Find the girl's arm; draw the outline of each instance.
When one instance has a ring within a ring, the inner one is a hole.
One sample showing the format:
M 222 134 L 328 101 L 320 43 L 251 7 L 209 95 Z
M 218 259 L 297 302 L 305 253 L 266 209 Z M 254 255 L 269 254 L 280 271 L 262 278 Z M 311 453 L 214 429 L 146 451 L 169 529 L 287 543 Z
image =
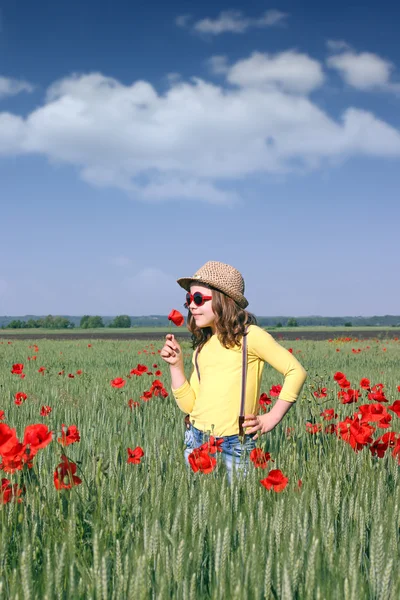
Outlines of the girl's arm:
M 307 376 L 307 373 L 300 363 L 290 352 L 277 342 L 269 333 L 257 326 L 250 326 L 248 336 L 248 347 L 249 351 L 270 365 L 284 376 L 284 381 L 281 391 L 279 395 L 279 399 L 291 403 L 296 401 L 300 393 Z M 281 413 L 283 409 L 276 409 Z
M 256 441 L 260 434 L 268 433 L 280 422 L 293 405 L 299 395 L 307 375 L 306 371 L 295 357 L 291 353 L 278 343 L 274 339 L 270 334 L 256 326 L 249 327 L 249 351 L 254 353 L 260 358 L 269 364 L 284 376 L 284 382 L 279 397 L 270 411 L 263 415 L 245 415 L 245 420 L 242 427 L 247 428 L 246 433 L 248 435 L 257 434 L 252 438 Z

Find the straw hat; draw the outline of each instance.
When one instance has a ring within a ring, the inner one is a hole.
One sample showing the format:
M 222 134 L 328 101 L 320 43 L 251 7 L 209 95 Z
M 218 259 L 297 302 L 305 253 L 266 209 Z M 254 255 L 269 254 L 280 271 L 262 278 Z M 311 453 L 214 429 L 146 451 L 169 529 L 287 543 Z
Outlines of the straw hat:
M 241 308 L 245 309 L 248 305 L 248 300 L 243 296 L 245 287 L 243 278 L 240 272 L 230 265 L 214 261 L 209 261 L 199 269 L 193 276 L 181 278 L 177 280 L 178 284 L 187 291 L 190 291 L 190 285 L 197 283 L 209 285 L 211 287 L 224 293 L 235 301 Z

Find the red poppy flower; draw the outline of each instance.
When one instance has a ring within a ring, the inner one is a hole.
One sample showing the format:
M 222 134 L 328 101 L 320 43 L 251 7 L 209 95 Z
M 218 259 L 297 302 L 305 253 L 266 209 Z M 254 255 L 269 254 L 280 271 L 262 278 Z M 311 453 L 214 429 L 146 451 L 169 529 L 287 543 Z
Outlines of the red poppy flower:
M 39 373 L 45 373 L 43 372 L 47 369 L 46 368 L 42 366 L 42 368 L 41 366 L 38 370 Z
M 188 461 L 193 471 L 196 472 L 200 471 L 206 474 L 211 473 L 215 469 L 217 462 L 216 458 L 212 457 L 206 450 L 201 450 L 200 448 L 196 448 L 190 453 L 188 457 Z
M 331 434 L 335 433 L 336 429 L 336 425 L 335 424 L 331 424 L 327 426 L 326 425 L 324 432 L 327 434 Z
M 320 413 L 320 416 L 322 416 L 326 422 L 330 420 L 335 419 L 339 416 L 335 413 L 334 409 L 325 409 L 324 411 Z
M 58 372 L 58 375 L 63 375 L 64 373 L 63 369 L 62 371 Z
M 82 374 L 82 370 L 80 369 L 76 371 L 77 376 L 78 375 L 81 375 Z
M 377 426 L 380 428 L 386 428 L 390 426 L 391 417 L 388 413 L 385 407 L 378 403 L 376 404 L 369 404 L 363 405 L 359 407 L 359 412 L 355 414 L 361 414 L 361 423 L 370 422 L 377 422 Z
M 266 413 L 267 409 L 266 407 L 272 403 L 272 401 L 265 392 L 260 395 L 259 402 L 259 404 Z
M 371 388 L 372 393 L 373 392 L 381 392 L 384 388 L 385 387 L 383 383 L 379 383 L 375 385 Z
M 389 446 L 395 447 L 397 439 L 397 434 L 394 432 L 388 432 L 373 442 L 369 448 L 373 457 L 376 455 L 380 458 L 383 458 L 384 455 Z
M 204 443 L 200 446 L 200 449 L 209 452 L 210 454 L 214 454 L 217 452 L 223 452 L 222 443 L 223 445 L 224 440 L 225 439 L 221 438 L 217 440 L 214 436 L 210 436 L 209 441 L 208 441 Z
M 111 381 L 111 386 L 115 388 L 121 388 L 125 386 L 126 382 L 123 378 L 119 377 L 112 380 Z
M 400 392 L 400 385 L 397 386 L 397 391 Z
M 52 440 L 52 431 L 48 431 L 48 426 L 43 424 L 34 424 L 32 425 L 28 425 L 25 429 L 24 435 L 23 444 L 30 447 L 30 456 L 34 456 L 41 449 L 47 446 Z
M 62 455 L 62 462 L 57 466 L 53 476 L 54 484 L 57 490 L 66 489 L 70 489 L 74 486 L 78 485 L 82 483 L 82 481 L 79 477 L 75 475 L 77 468 L 76 464 L 68 459 L 65 455 Z
M 271 457 L 270 453 L 266 452 L 265 452 L 260 448 L 254 448 L 250 453 L 249 457 L 250 459 L 253 463 L 255 468 L 265 468 L 268 466 L 268 462 L 270 459 L 273 463 L 275 461 L 271 459 Z
M 366 390 L 370 390 L 370 380 L 367 378 L 362 378 L 360 382 L 360 386 L 361 388 Z
M 333 378 L 337 382 L 343 379 L 346 379 L 346 377 L 344 373 L 340 372 L 336 372 Z
M 357 414 L 352 418 L 348 417 L 337 425 L 336 433 L 342 440 L 350 445 L 356 453 L 357 452 L 367 445 L 371 444 L 373 442 L 371 435 L 375 430 L 373 427 L 365 423 L 360 423 Z
M 0 410 L 0 421 L 4 420 L 5 418 L 5 412 L 2 410 Z
M 317 398 L 325 398 L 327 395 L 327 388 L 325 387 L 321 388 L 319 388 L 314 392 L 314 396 Z
M 282 389 L 282 386 L 280 385 L 273 385 L 269 391 L 271 397 L 278 397 Z
M 162 372 L 160 370 L 156 370 L 158 371 L 155 371 L 155 376 L 160 377 L 158 376 L 162 376 Z
M 19 363 L 15 364 L 12 367 L 11 373 L 21 375 L 23 371 L 24 365 Z
M 75 376 L 73 374 L 69 373 L 68 376 L 70 378 L 74 378 Z
M 22 392 L 19 392 L 15 394 L 15 398 L 14 402 L 16 405 L 20 405 L 28 398 L 27 394 Z
M 178 311 L 174 309 L 169 313 L 168 318 L 168 320 L 172 321 L 175 325 L 179 327 L 183 325 L 184 321 L 184 318 L 182 314 Z
M 135 374 L 134 375 L 140 376 L 148 371 L 148 367 L 145 365 L 138 364 L 136 368 L 131 370 L 130 373 L 131 375 Z
M 266 478 L 259 482 L 268 490 L 272 489 L 276 492 L 280 492 L 287 486 L 289 479 L 283 475 L 282 471 L 278 469 L 273 469 L 275 470 L 271 470 Z
M 322 424 L 318 423 L 306 423 L 306 431 L 311 434 L 315 434 L 321 431 L 322 429 Z
M 350 381 L 345 378 L 343 379 L 342 379 L 337 382 L 339 386 L 343 389 L 350 388 Z
M 129 398 L 128 403 L 129 408 L 133 409 L 133 407 L 139 407 L 140 405 L 141 404 L 137 401 L 132 400 L 134 399 L 130 399 Z
M 61 429 L 61 437 L 58 438 L 58 441 L 61 445 L 66 446 L 80 441 L 80 434 L 78 428 L 74 425 L 68 426 L 65 432 L 64 429 L 66 425 L 62 424 Z
M 148 401 L 152 398 L 153 394 L 152 391 L 144 391 L 142 396 L 140 396 L 140 400 L 141 399 L 147 402 Z
M 8 479 L 2 478 L 1 483 L 1 503 L 6 504 L 10 502 L 14 498 L 14 502 L 21 503 L 23 498 L 20 497 L 23 492 L 23 488 L 18 488 L 18 484 L 11 484 Z
M 141 459 L 144 455 L 144 450 L 140 447 L 136 447 L 134 450 L 130 448 L 127 449 L 128 453 L 128 458 L 127 463 L 136 464 L 140 464 L 141 460 Z
M 392 405 L 388 406 L 388 409 L 395 413 L 397 416 L 398 417 L 400 418 L 400 400 L 396 400 Z
M 16 429 L 11 429 L 8 425 L 4 423 L 0 423 L 0 455 L 1 455 L 7 452 L 18 443 L 18 439 L 16 435 Z
M 41 407 L 40 415 L 43 416 L 47 416 L 51 413 L 52 409 L 50 406 L 45 405 Z
M 344 404 L 354 403 L 357 402 L 360 395 L 360 391 L 358 390 L 353 389 L 349 389 L 346 391 L 341 390 L 343 391 L 338 392 L 338 398 L 341 399 L 341 403 Z
M 380 390 L 376 390 L 378 391 L 372 391 L 367 395 L 369 400 L 373 400 L 377 402 L 388 402 L 388 400 L 386 397 L 384 392 Z

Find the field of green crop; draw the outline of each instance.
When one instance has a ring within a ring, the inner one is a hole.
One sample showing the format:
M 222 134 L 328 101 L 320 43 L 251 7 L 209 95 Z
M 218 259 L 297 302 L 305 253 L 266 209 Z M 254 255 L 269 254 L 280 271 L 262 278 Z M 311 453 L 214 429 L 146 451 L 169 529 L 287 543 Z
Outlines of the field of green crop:
M 400 341 L 376 340 L 339 342 L 283 341 L 309 372 L 300 398 L 282 422 L 256 444 L 272 456 L 266 468 L 251 467 L 248 477 L 229 486 L 221 457 L 212 473 L 192 472 L 185 465 L 183 457 L 184 416 L 171 395 L 168 368 L 158 355 L 162 342 L 68 340 L 29 342 L 0 340 L 0 446 L 2 484 L 0 566 L 0 597 L 25 600 L 61 598 L 126 599 L 296 599 L 395 600 L 400 597 L 399 559 L 400 495 L 399 468 L 400 438 Z M 289 481 L 279 493 L 261 484 L 271 469 L 279 469 Z M 269 397 L 271 386 L 282 384 L 282 376 L 266 365 L 260 390 Z M 184 343 L 187 376 L 191 370 L 189 342 Z

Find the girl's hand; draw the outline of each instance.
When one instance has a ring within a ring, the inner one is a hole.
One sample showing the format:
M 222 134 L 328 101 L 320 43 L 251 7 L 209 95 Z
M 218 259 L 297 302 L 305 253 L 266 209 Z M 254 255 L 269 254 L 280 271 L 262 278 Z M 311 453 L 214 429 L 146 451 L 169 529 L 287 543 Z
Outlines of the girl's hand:
M 171 366 L 183 365 L 183 358 L 181 349 L 179 343 L 175 339 L 173 334 L 166 334 L 166 341 L 160 353 L 161 358 Z
M 264 415 L 245 415 L 245 420 L 243 423 L 243 428 L 247 427 L 251 428 L 249 430 L 245 431 L 246 435 L 250 435 L 258 431 L 257 435 L 252 438 L 253 440 L 257 440 L 260 435 L 267 433 L 273 429 L 277 424 L 276 418 L 271 417 L 271 413 L 268 413 Z

